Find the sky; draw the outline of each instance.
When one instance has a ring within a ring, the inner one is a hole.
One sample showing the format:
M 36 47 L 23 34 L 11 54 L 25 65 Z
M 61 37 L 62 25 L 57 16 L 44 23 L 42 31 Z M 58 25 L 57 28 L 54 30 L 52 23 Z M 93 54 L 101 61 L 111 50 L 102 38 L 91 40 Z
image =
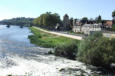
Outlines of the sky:
M 61 17 L 61 20 L 65 14 L 68 14 L 71 19 L 71 17 L 79 19 L 83 17 L 94 18 L 100 15 L 102 16 L 102 19 L 110 19 L 111 21 L 112 17 L 111 18 L 112 14 L 112 13 L 115 9 L 114 6 L 115 8 L 115 0 L 0 0 L 0 20 L 13 18 L 18 17 L 30 17 L 35 18 L 46 12 L 58 13 Z

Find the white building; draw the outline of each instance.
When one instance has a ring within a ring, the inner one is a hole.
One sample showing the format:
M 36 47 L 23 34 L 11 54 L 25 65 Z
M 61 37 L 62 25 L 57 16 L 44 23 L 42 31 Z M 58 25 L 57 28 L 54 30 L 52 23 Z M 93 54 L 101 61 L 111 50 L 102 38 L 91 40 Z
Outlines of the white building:
M 92 32 L 97 31 L 101 31 L 101 28 L 99 24 L 85 24 L 82 26 L 74 26 L 73 29 L 74 32 L 81 32 L 88 35 Z

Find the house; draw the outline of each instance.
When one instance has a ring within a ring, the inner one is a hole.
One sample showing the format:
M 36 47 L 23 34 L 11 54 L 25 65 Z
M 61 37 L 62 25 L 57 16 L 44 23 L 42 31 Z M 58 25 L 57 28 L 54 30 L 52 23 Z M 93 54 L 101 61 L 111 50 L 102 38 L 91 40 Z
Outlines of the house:
M 81 32 L 81 26 L 73 26 L 73 30 L 72 28 L 73 32 Z
M 104 27 L 107 28 L 112 28 L 112 24 L 113 24 L 112 20 L 108 20 L 104 23 Z
M 83 33 L 88 35 L 92 33 L 93 32 L 97 31 L 101 31 L 101 28 L 99 24 L 84 24 L 81 29 Z
M 74 26 L 73 29 L 74 32 L 81 32 L 88 35 L 92 33 L 93 32 L 97 31 L 101 31 L 101 25 L 99 24 L 85 24 L 81 26 Z

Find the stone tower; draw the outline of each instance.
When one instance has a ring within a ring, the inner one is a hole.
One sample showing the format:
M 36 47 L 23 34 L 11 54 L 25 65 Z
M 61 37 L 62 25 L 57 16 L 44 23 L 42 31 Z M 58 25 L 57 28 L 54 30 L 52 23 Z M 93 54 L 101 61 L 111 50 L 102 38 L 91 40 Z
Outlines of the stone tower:
M 66 13 L 63 18 L 63 24 L 64 30 L 68 30 L 70 24 L 69 17 Z

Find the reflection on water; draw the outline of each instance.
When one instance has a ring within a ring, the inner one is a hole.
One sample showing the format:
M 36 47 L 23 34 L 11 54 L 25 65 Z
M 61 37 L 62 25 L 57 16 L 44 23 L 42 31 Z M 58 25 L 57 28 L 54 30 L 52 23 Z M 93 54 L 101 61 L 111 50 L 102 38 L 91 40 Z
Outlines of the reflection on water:
M 27 27 L 21 28 L 17 26 L 12 26 L 9 28 L 8 28 L 4 25 L 0 25 L 0 61 L 6 65 L 5 63 L 10 64 L 6 66 L 8 66 L 13 63 L 12 62 L 11 60 L 8 60 L 8 57 L 12 56 L 17 55 L 24 57 L 33 56 L 33 54 L 39 54 L 47 52 L 47 49 L 46 51 L 44 47 L 43 51 L 42 48 L 38 47 L 34 46 L 36 45 L 31 44 L 28 38 L 29 37 L 27 36 L 32 34 L 28 28 Z
M 36 50 L 40 49 L 39 51 L 40 53 L 42 48 L 34 46 L 36 45 L 31 44 L 28 38 L 28 34 L 29 35 L 33 34 L 31 32 L 27 27 L 21 28 L 17 26 L 12 26 L 9 28 L 8 28 L 4 25 L 0 25 L 0 53 L 2 53 L 0 56 L 4 56 L 3 57 L 9 53 L 13 53 L 23 55 L 25 56 L 25 54 L 31 55 L 33 54 L 29 54 L 33 52 L 34 52 L 38 54 Z M 44 47 L 43 51 L 45 49 Z
M 13 53 L 11 52 L 15 53 L 20 54 L 18 53 L 24 54 L 24 51 L 26 47 L 31 47 L 35 46 L 31 44 L 30 43 L 28 39 L 28 35 L 30 35 L 31 34 L 29 29 L 26 27 L 25 27 L 22 29 L 17 26 L 12 26 L 9 28 L 5 27 L 7 26 L 2 26 L 1 24 L 0 29 L 0 46 L 1 44 L 0 48 L 0 52 L 2 52 L 2 54 L 0 55 L 5 56 L 5 53 L 7 55 L 9 53 Z
M 0 29 L 0 37 L 2 37 L 2 39 L 9 39 L 15 41 L 13 40 L 20 41 L 28 43 L 29 41 L 27 38 L 29 37 L 27 36 L 31 34 L 29 29 L 27 27 L 21 28 L 20 28 L 17 26 L 12 26 L 9 28 L 5 27 L 7 26 L 2 26 L 1 24 Z

